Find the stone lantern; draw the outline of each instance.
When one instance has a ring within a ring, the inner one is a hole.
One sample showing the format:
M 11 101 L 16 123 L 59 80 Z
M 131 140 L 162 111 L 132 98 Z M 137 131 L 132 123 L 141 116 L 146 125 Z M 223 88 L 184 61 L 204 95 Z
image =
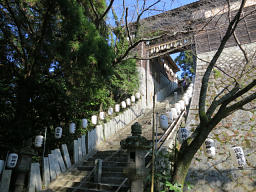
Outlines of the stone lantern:
M 145 155 L 147 151 L 151 148 L 151 141 L 147 140 L 145 137 L 141 136 L 142 130 L 141 125 L 137 122 L 131 126 L 131 130 L 132 136 L 130 136 L 120 142 L 121 147 L 122 149 L 126 149 L 128 152 L 128 166 L 124 171 L 126 175 L 129 179 L 131 182 L 131 192 L 145 191 L 144 190 L 144 183 L 143 181 L 146 176 L 148 171 L 145 167 Z

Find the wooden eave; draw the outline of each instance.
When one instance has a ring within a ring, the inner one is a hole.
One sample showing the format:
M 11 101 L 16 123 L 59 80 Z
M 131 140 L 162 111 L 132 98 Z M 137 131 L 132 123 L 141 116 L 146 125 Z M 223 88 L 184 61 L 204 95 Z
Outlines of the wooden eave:
M 167 56 L 164 56 L 164 58 L 171 66 L 174 72 L 175 73 L 179 71 L 180 71 L 180 70 L 176 64 L 173 60 L 169 55 L 165 55 Z

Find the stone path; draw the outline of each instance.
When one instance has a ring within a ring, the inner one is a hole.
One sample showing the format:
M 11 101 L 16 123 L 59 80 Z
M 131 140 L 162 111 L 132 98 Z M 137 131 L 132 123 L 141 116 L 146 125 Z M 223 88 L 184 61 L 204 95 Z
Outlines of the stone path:
M 142 135 L 148 139 L 151 139 L 152 137 L 152 110 L 149 110 L 145 112 L 146 113 L 134 121 L 132 122 L 112 137 L 111 140 L 107 140 L 106 142 L 99 145 L 98 150 L 101 151 L 112 150 L 116 150 L 120 149 L 120 141 L 126 138 L 131 135 L 131 125 L 136 122 L 140 123 L 142 126 Z M 174 99 L 173 95 L 172 95 L 168 97 L 163 101 L 156 104 L 155 112 L 159 114 L 167 112 L 166 111 L 166 106 L 169 105 L 173 105 L 174 103 Z M 178 99 L 180 99 L 181 96 L 178 95 Z M 159 132 L 161 132 L 160 128 L 159 127 Z

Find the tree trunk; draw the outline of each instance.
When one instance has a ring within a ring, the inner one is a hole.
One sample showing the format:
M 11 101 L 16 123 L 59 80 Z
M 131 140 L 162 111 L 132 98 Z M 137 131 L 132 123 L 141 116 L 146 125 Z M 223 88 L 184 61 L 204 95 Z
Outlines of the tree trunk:
M 173 178 L 173 184 L 177 183 L 182 185 L 183 187 L 185 179 L 188 172 L 189 167 L 191 163 L 191 161 L 192 159 L 185 158 L 182 160 L 177 162 L 175 169 L 174 175 Z
M 15 127 L 19 127 L 19 129 L 12 129 L 15 130 L 15 134 L 20 135 L 21 140 L 19 141 L 15 140 L 15 143 L 20 144 L 22 144 L 22 140 L 27 139 L 29 135 L 33 134 L 32 131 L 32 123 L 33 123 L 31 119 L 30 114 L 31 107 L 30 98 L 32 94 L 33 89 L 31 86 L 31 80 L 29 79 L 23 79 L 17 82 L 16 106 L 14 107 L 16 108 L 15 119 L 13 122 L 12 126 Z
M 186 143 L 183 143 L 179 152 L 178 151 L 178 156 L 175 163 L 174 167 L 174 171 L 172 181 L 173 184 L 178 183 L 176 184 L 181 184 L 182 186 L 183 187 L 185 180 L 187 174 L 192 160 L 194 156 L 204 142 L 210 132 L 210 131 L 212 128 L 212 126 L 208 123 L 204 123 L 204 125 L 201 125 L 199 124 L 196 130 L 199 132 L 197 135 L 189 145 L 188 146 L 187 141 L 183 141 Z
M 190 150 L 191 149 L 186 150 L 181 153 L 179 153 L 177 159 L 175 163 L 174 171 L 172 181 L 173 184 L 178 183 L 176 184 L 181 184 L 183 187 L 185 179 L 192 160 L 195 154 L 200 147 L 198 149 L 194 148 Z

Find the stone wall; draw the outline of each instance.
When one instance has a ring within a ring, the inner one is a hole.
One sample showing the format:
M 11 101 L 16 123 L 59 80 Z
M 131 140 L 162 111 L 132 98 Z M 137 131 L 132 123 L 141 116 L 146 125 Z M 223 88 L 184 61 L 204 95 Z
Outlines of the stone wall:
M 256 144 L 256 110 L 247 111 L 239 110 L 221 121 L 211 133 L 209 137 L 215 139 L 216 151 L 216 156 L 212 159 L 207 158 L 202 150 L 199 150 L 194 158 L 186 181 L 195 186 L 192 191 L 235 191 L 239 192 L 255 190 L 256 186 L 255 180 L 256 178 L 256 152 L 255 148 Z M 231 76 L 237 79 L 242 86 L 256 78 L 255 60 L 254 58 L 249 66 L 242 65 L 245 60 L 242 52 L 238 47 L 224 48 L 224 50 L 217 62 L 217 66 L 224 70 L 229 75 L 226 75 L 220 71 L 215 69 L 212 73 L 208 89 L 207 108 L 213 99 L 224 87 L 232 82 Z M 203 60 L 210 61 L 215 52 L 215 51 L 197 55 L 202 60 L 197 60 L 196 76 L 192 100 L 186 126 L 192 130 L 199 124 L 198 107 L 198 102 L 202 77 L 206 69 L 207 65 Z M 247 163 L 244 169 L 239 169 L 230 156 L 230 150 L 232 146 L 241 146 L 243 149 Z M 244 47 L 248 54 L 250 59 L 256 51 L 256 43 L 252 43 L 244 46 Z M 238 78 L 242 71 L 247 71 L 242 78 Z
M 142 99 L 141 99 L 127 109 L 126 109 L 106 123 L 98 125 L 96 125 L 95 129 L 92 130 L 88 132 L 88 153 L 92 153 L 96 151 L 97 151 L 97 146 L 104 142 L 104 141 L 108 140 L 115 134 L 139 117 L 144 113 L 145 108 L 143 107 L 143 103 Z

